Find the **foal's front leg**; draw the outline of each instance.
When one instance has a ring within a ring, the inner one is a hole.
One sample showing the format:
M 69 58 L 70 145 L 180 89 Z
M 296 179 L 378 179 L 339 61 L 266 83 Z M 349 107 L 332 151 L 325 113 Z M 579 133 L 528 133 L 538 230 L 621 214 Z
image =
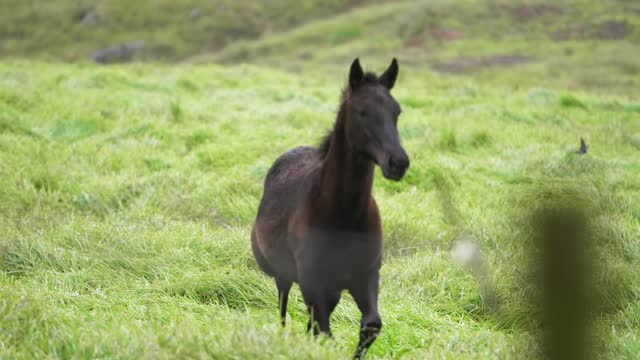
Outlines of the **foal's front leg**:
M 382 322 L 378 312 L 378 286 L 379 276 L 377 269 L 373 273 L 369 274 L 367 279 L 360 284 L 355 285 L 350 291 L 356 303 L 362 314 L 360 330 L 360 339 L 354 357 L 356 359 L 361 359 L 372 344 L 376 339 L 382 326 Z
M 320 327 L 320 321 L 316 318 L 314 320 L 314 314 L 316 311 L 312 304 L 307 304 L 307 309 L 309 313 L 309 318 L 307 326 L 307 331 L 308 333 L 313 326 L 314 331 L 314 335 L 318 335 L 320 330 L 324 332 L 330 337 L 332 337 L 332 334 L 330 330 L 330 318 L 331 314 L 337 305 L 340 300 L 341 295 L 339 291 L 328 295 L 324 297 L 326 306 L 326 311 L 321 312 L 327 314 L 327 327 L 328 331 L 324 331 Z
M 330 329 L 329 316 L 330 318 L 330 299 L 323 293 L 319 291 L 307 288 L 301 287 L 301 291 L 309 313 L 309 320 L 307 330 L 308 332 L 312 327 L 314 335 L 318 335 L 321 331 L 331 337 L 332 335 Z

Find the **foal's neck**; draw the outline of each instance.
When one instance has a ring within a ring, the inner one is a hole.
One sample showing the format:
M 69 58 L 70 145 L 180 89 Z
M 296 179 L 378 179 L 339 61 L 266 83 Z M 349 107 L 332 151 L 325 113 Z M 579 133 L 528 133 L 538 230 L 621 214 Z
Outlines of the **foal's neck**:
M 347 108 L 347 103 L 343 102 L 338 113 L 330 145 L 322 166 L 322 176 L 321 189 L 323 196 L 330 203 L 332 213 L 342 221 L 356 223 L 366 218 L 371 199 L 374 169 L 374 163 L 363 154 L 355 150 L 349 145 L 346 134 Z

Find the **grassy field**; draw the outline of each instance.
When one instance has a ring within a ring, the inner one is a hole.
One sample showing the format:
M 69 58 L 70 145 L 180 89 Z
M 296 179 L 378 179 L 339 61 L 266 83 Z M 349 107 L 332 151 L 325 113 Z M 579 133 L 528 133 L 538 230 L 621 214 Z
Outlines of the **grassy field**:
M 332 124 L 351 59 L 358 54 L 364 66 L 380 72 L 396 54 L 402 68 L 393 93 L 403 108 L 398 129 L 412 166 L 402 182 L 386 181 L 377 169 L 374 191 L 384 221 L 385 251 L 381 277 L 380 311 L 384 326 L 369 358 L 500 359 L 536 358 L 541 355 L 532 250 L 537 246 L 531 218 L 545 204 L 578 198 L 587 203 L 596 267 L 593 296 L 599 301 L 593 324 L 593 353 L 600 359 L 635 359 L 640 353 L 640 72 L 638 65 L 640 24 L 633 3 L 620 1 L 599 4 L 578 0 L 561 2 L 561 10 L 536 10 L 528 22 L 526 11 L 499 1 L 469 1 L 455 13 L 449 1 L 432 2 L 432 14 L 422 2 L 373 5 L 328 18 L 352 2 L 334 1 L 335 8 L 305 15 L 320 19 L 292 28 L 308 19 L 297 17 L 273 28 L 284 31 L 204 52 L 198 42 L 183 41 L 171 58 L 181 64 L 141 63 L 104 67 L 84 62 L 58 63 L 86 58 L 87 41 L 68 46 L 63 37 L 48 55 L 39 39 L 24 29 L 30 41 L 6 40 L 0 69 L 0 358 L 145 358 L 149 359 L 206 358 L 222 359 L 349 358 L 356 344 L 360 313 L 347 293 L 332 316 L 333 341 L 305 335 L 307 314 L 297 287 L 291 294 L 287 329 L 279 327 L 275 283 L 259 271 L 250 250 L 249 234 L 261 194 L 264 176 L 277 155 L 297 145 L 316 145 Z M 451 253 L 454 241 L 471 238 L 478 243 L 486 259 L 489 293 L 468 269 L 455 262 Z M 592 29 L 618 28 L 624 23 L 624 36 L 608 38 Z M 492 57 L 500 54 L 523 56 L 512 65 Z M 54 8 L 19 7 L 24 16 Z M 582 136 L 590 147 L 587 155 L 576 155 Z M 121 41 L 123 34 L 107 35 L 104 42 Z M 95 3 L 99 12 L 109 9 L 107 2 Z M 433 18 L 442 22 L 438 31 L 431 29 Z M 505 11 L 493 22 L 493 11 Z M 374 31 L 388 25 L 388 34 Z
M 299 144 L 314 144 L 331 124 L 342 79 L 336 74 L 309 78 L 253 67 L 184 66 L 168 67 L 142 65 L 106 68 L 82 65 L 45 65 L 23 61 L 0 64 L 0 208 L 2 212 L 0 231 L 0 357 L 136 357 L 157 358 L 188 357 L 243 358 L 305 357 L 330 358 L 347 356 L 355 343 L 359 312 L 346 296 L 333 317 L 335 341 L 317 343 L 303 334 L 307 316 L 298 292 L 293 293 L 290 326 L 281 332 L 277 320 L 275 286 L 257 270 L 249 248 L 249 231 L 261 192 L 261 182 L 271 162 L 284 150 Z M 523 220 L 537 201 L 569 189 L 598 201 L 598 216 L 594 220 L 602 263 L 609 269 L 598 281 L 608 295 L 596 325 L 608 358 L 632 357 L 640 351 L 640 239 L 639 234 L 640 104 L 627 99 L 533 88 L 514 92 L 426 73 L 401 75 L 395 93 L 404 109 L 399 129 L 413 165 L 404 181 L 394 184 L 377 175 L 375 190 L 384 220 L 386 254 L 382 272 L 381 313 L 386 327 L 371 353 L 379 357 L 525 357 L 538 351 L 527 293 L 529 286 L 522 248 L 532 239 Z M 450 244 L 463 233 L 474 235 L 488 258 L 491 282 L 502 305 L 500 315 L 489 312 L 471 275 L 451 261 Z M 573 155 L 581 135 L 591 148 L 586 156 Z

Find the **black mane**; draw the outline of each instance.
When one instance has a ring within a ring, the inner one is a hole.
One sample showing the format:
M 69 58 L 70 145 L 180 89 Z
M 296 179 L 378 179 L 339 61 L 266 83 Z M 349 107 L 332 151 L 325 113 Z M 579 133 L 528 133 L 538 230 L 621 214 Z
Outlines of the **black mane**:
M 327 133 L 322 139 L 321 141 L 318 149 L 323 157 L 327 154 L 330 148 L 331 142 L 333 135 L 333 129 L 332 129 L 327 132 Z
M 319 145 L 318 149 L 324 158 L 329 151 L 334 132 L 333 128 L 327 132 L 327 133 L 322 139 Z M 366 72 L 364 76 L 361 83 L 357 86 L 376 85 L 380 84 L 379 77 L 375 74 L 370 72 Z M 338 117 L 343 116 L 345 109 L 345 104 L 352 91 L 351 86 L 347 85 L 342 91 L 341 102 L 338 112 Z

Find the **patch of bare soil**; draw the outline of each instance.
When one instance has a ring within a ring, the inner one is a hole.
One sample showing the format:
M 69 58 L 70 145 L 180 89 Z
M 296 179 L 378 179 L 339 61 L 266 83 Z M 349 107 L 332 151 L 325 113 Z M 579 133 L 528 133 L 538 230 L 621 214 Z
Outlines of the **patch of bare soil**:
M 429 34 L 435 39 L 442 42 L 455 41 L 462 37 L 462 33 L 453 29 L 441 27 L 441 26 L 434 25 L 429 28 Z
M 445 73 L 468 73 L 490 67 L 508 67 L 531 62 L 535 60 L 534 58 L 517 54 L 510 54 L 506 55 L 496 55 L 485 57 L 463 57 L 455 58 L 445 62 L 441 62 L 432 64 L 432 68 L 438 72 Z
M 404 46 L 410 48 L 419 48 L 423 46 L 424 44 L 424 36 L 421 34 L 417 34 L 410 36 L 405 42 Z
M 446 28 L 438 25 L 432 25 L 422 31 L 411 36 L 406 40 L 404 46 L 410 48 L 419 48 L 425 46 L 425 39 L 430 39 L 435 40 L 435 42 L 441 43 L 454 41 L 459 39 L 463 36 L 461 32 L 450 28 Z
M 91 59 L 98 63 L 106 64 L 132 61 L 135 55 L 141 51 L 144 47 L 144 43 L 140 41 L 120 44 L 98 50 L 91 54 Z
M 584 40 L 588 39 L 599 40 L 618 40 L 623 39 L 631 33 L 633 29 L 633 26 L 625 21 L 609 20 L 598 24 L 574 24 L 562 29 L 557 30 L 552 34 L 552 38 L 557 41 L 576 40 Z
M 527 21 L 541 17 L 545 16 L 554 15 L 561 15 L 564 11 L 560 6 L 549 4 L 522 4 L 524 5 L 519 5 L 511 9 L 511 14 L 516 20 L 521 21 Z

